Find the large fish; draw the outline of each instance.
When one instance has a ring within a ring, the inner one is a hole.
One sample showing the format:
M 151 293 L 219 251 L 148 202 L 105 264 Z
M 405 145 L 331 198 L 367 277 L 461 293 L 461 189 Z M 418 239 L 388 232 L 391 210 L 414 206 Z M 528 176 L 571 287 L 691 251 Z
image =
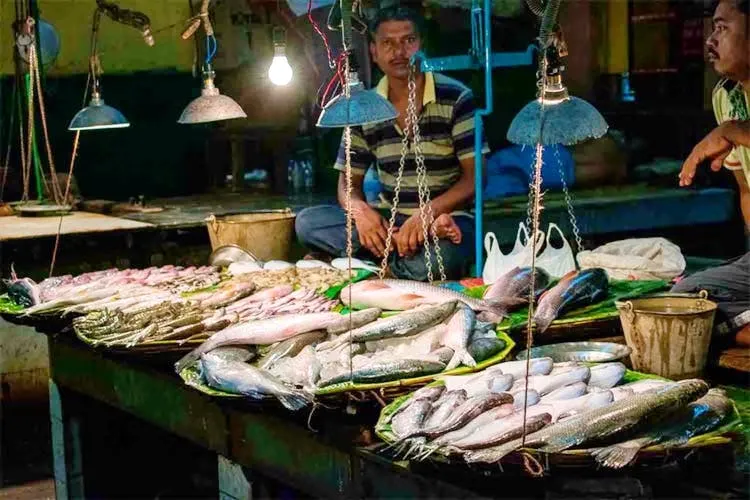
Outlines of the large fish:
M 509 416 L 514 412 L 514 405 L 504 404 L 493 408 L 481 414 L 470 421 L 460 428 L 442 435 L 430 442 L 427 446 L 432 451 L 451 444 L 474 434 L 478 429 L 499 419 L 504 419 Z
M 515 306 L 519 306 L 528 303 L 528 299 L 531 286 L 532 268 L 528 267 L 521 268 L 516 267 L 499 278 L 491 285 L 487 289 L 484 294 L 484 300 L 505 305 L 508 310 Z M 535 291 L 535 296 L 548 287 L 551 280 L 549 275 L 543 269 L 537 268 L 534 281 Z
M 504 393 L 488 393 L 468 398 L 464 403 L 455 408 L 446 419 L 434 426 L 425 427 L 409 437 L 419 437 L 423 436 L 430 440 L 448 432 L 458 429 L 481 414 L 495 407 L 505 404 L 513 404 L 513 398 L 510 394 Z
M 476 318 L 475 312 L 468 307 L 462 305 L 457 307 L 456 311 L 448 322 L 446 331 L 442 339 L 442 344 L 453 349 L 454 353 L 452 358 L 446 367 L 446 370 L 451 370 L 461 365 L 472 367 L 476 366 L 476 362 L 468 351 L 467 346 L 474 329 Z
M 321 381 L 317 387 L 323 387 L 351 380 L 356 383 L 374 383 L 409 378 L 437 373 L 444 370 L 446 365 L 439 361 L 424 359 L 391 359 L 387 360 L 377 361 L 360 368 L 354 369 L 351 373 L 347 372 L 341 373 L 329 379 Z
M 694 436 L 709 432 L 717 427 L 733 409 L 732 403 L 721 389 L 711 389 L 705 396 L 681 409 L 675 414 L 656 427 L 631 440 L 596 450 L 593 455 L 599 464 L 612 468 L 621 468 L 626 466 L 634 460 L 641 449 L 659 443 L 670 447 L 683 445 Z
M 709 390 L 707 385 L 703 380 L 691 379 L 615 402 L 607 406 L 578 414 L 527 436 L 525 442 L 526 448 L 535 448 L 548 453 L 556 453 L 582 444 L 595 439 L 606 439 L 631 430 L 655 417 L 684 406 L 705 394 Z M 494 463 L 521 447 L 521 439 L 502 445 L 466 454 L 465 459 L 469 462 L 483 462 Z
M 303 391 L 289 388 L 270 374 L 243 362 L 225 360 L 210 354 L 205 354 L 201 356 L 202 373 L 209 386 L 226 392 L 244 395 L 254 399 L 261 399 L 266 396 L 272 396 L 276 398 L 287 408 L 291 410 L 298 410 L 309 404 L 312 400 L 311 396 Z
M 528 388 L 538 391 L 540 395 L 544 396 L 559 388 L 569 385 L 588 381 L 590 376 L 590 368 L 583 366 L 570 371 L 556 375 L 544 375 L 530 376 L 528 379 Z M 512 392 L 523 390 L 526 388 L 526 378 L 518 378 L 511 389 Z
M 444 287 L 432 285 L 428 283 L 406 280 L 385 279 L 380 282 L 395 290 L 412 293 L 424 297 L 428 301 L 434 303 L 439 303 L 454 300 L 460 301 L 475 311 L 485 313 L 493 318 L 493 322 L 497 322 L 501 318 L 506 315 L 506 307 L 502 305 L 486 300 L 473 298 L 467 295 Z
M 433 302 L 423 296 L 407 291 L 397 290 L 387 285 L 381 281 L 373 280 L 367 280 L 345 286 L 341 291 L 339 296 L 342 303 L 351 308 L 360 309 L 374 307 L 390 311 L 399 311 L 411 309 L 427 303 Z
M 625 365 L 619 362 L 610 362 L 595 365 L 590 368 L 591 376 L 588 383 L 589 387 L 595 387 L 603 389 L 610 389 L 617 385 L 622 379 L 626 371 Z
M 463 390 L 458 390 L 456 391 L 450 391 L 444 394 L 439 400 L 434 403 L 432 412 L 428 418 L 424 421 L 424 427 L 434 427 L 439 425 L 449 417 L 457 407 L 463 404 L 467 399 L 467 393 Z
M 329 331 L 338 330 L 344 325 L 354 324 L 358 326 L 374 320 L 381 312 L 376 309 L 356 312 L 350 315 L 343 315 L 336 313 L 291 314 L 263 320 L 240 323 L 225 329 L 213 335 L 205 342 L 179 360 L 174 366 L 178 373 L 198 359 L 201 355 L 221 346 L 228 345 L 266 345 L 281 341 L 302 333 L 325 329 Z
M 463 450 L 469 450 L 485 448 L 498 445 L 516 439 L 520 438 L 523 433 L 523 426 L 524 419 L 522 413 L 517 413 L 509 417 L 493 421 L 475 430 L 473 434 L 455 442 L 451 443 L 451 446 Z M 552 421 L 552 417 L 547 413 L 542 412 L 532 415 L 527 415 L 526 422 L 526 433 L 530 434 L 539 430 L 547 425 Z
M 598 302 L 607 297 L 608 291 L 608 278 L 605 270 L 598 268 L 591 268 L 579 272 L 573 271 L 562 277 L 556 285 L 542 294 L 534 316 L 535 323 L 540 333 L 545 331 L 554 320 L 570 310 Z
M 392 431 L 399 437 L 404 437 L 418 431 L 422 426 L 424 421 L 432 410 L 432 402 L 428 399 L 418 399 L 411 404 L 392 418 L 391 425 Z
M 416 309 L 405 311 L 389 317 L 381 319 L 352 330 L 338 337 L 334 340 L 319 345 L 317 350 L 327 350 L 350 342 L 368 342 L 388 338 L 405 337 L 415 334 L 441 322 L 454 312 L 457 302 L 453 301 L 435 305 L 424 306 Z

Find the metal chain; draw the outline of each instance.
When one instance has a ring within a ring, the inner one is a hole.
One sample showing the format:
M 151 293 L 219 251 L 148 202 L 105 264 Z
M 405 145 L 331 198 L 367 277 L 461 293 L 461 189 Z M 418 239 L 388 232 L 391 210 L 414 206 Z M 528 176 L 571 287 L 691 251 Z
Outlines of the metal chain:
M 577 252 L 580 252 L 584 250 L 579 228 L 572 203 L 571 197 L 567 185 L 562 167 L 562 161 L 559 155 L 559 148 L 555 148 L 555 157 L 557 161 L 561 181 L 570 222 L 572 227 L 577 248 Z

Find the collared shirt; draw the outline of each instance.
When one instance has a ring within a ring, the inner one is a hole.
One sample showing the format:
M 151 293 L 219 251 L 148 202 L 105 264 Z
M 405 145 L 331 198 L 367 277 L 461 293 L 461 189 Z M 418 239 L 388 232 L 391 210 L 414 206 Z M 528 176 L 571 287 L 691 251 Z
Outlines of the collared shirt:
M 712 100 L 713 110 L 718 124 L 731 120 L 747 120 L 748 100 L 747 92 L 742 88 L 740 84 L 727 80 L 722 80 L 716 86 L 713 91 Z M 731 152 L 724 161 L 725 168 L 732 170 L 742 170 L 749 185 L 750 185 L 750 149 L 744 146 L 736 146 Z
M 427 172 L 427 182 L 432 199 L 443 193 L 457 182 L 461 175 L 460 160 L 474 158 L 474 119 L 475 105 L 472 91 L 459 81 L 438 73 L 426 72 L 422 102 L 423 106 L 419 121 L 422 151 Z M 386 204 L 391 204 L 398 174 L 404 134 L 396 120 L 351 128 L 351 162 L 352 172 L 359 175 L 365 175 L 367 168 L 374 163 L 376 165 Z M 410 140 L 401 183 L 398 207 L 402 213 L 411 213 L 419 206 L 416 169 L 413 145 Z M 341 171 L 345 170 L 345 152 L 343 138 L 334 168 Z M 383 97 L 388 98 L 388 79 L 383 77 L 375 90 Z M 489 149 L 483 137 L 483 154 L 489 153 Z

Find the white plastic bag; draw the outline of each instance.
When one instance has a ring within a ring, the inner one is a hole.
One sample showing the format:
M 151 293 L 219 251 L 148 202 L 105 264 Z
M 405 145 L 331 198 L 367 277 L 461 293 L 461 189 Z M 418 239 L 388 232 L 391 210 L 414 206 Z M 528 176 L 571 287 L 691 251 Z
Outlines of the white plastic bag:
M 545 248 L 537 258 L 536 265 L 545 271 L 553 278 L 559 278 L 576 269 L 575 260 L 572 250 L 567 240 L 558 226 L 554 223 L 550 223 L 547 231 Z M 555 229 L 562 241 L 562 246 L 558 248 L 553 247 L 550 241 L 550 237 Z
M 520 222 L 515 243 L 513 249 L 506 255 L 500 250 L 498 241 L 494 233 L 488 232 L 485 236 L 485 249 L 487 253 L 487 258 L 484 266 L 482 278 L 485 284 L 492 283 L 515 267 L 522 267 L 530 265 L 531 261 L 531 249 L 528 230 L 525 224 Z M 539 230 L 536 239 L 536 250 L 538 251 L 544 239 L 544 234 Z
M 686 268 L 686 263 L 679 247 L 666 239 L 658 238 L 643 238 L 629 239 L 612 242 L 597 248 L 592 251 L 583 251 L 578 254 L 577 259 L 581 269 L 597 267 L 604 268 L 612 279 L 655 279 L 670 280 L 682 274 Z

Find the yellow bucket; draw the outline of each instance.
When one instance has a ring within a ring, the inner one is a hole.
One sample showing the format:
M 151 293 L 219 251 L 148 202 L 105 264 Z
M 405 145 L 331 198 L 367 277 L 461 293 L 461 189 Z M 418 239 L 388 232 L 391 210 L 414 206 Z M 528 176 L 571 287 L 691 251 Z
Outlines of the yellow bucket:
M 616 301 L 627 345 L 632 349 L 630 359 L 634 370 L 650 373 L 675 380 L 698 377 L 702 374 L 706 364 L 717 304 L 707 299 L 707 291 L 701 291 L 698 295 L 686 294 L 658 294 L 625 301 Z
M 290 209 L 271 211 L 260 211 L 247 213 L 216 216 L 212 214 L 205 220 L 211 242 L 212 250 L 225 245 L 236 245 L 256 256 L 260 261 L 281 260 L 288 260 L 293 236 L 295 215 Z

